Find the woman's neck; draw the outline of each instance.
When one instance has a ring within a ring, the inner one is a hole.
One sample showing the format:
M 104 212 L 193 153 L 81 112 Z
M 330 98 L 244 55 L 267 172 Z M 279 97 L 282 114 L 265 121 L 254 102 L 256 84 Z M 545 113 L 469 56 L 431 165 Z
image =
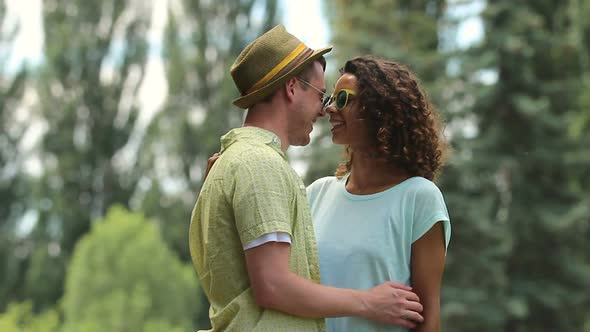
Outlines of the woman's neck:
M 351 193 L 360 195 L 377 193 L 388 189 L 400 183 L 409 178 L 408 173 L 393 166 L 383 157 L 379 156 L 375 151 L 355 151 L 353 156 L 350 175 L 347 182 L 346 187 L 347 191 Z

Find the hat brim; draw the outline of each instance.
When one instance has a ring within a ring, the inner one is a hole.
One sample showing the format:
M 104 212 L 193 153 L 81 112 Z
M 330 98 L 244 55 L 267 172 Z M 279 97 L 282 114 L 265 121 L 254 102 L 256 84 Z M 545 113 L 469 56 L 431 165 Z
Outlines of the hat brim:
M 289 79 L 293 77 L 303 68 L 308 64 L 314 61 L 324 54 L 332 50 L 332 47 L 328 47 L 316 50 L 307 58 L 303 61 L 297 66 L 290 71 L 286 73 L 282 76 L 270 82 L 266 85 L 246 95 L 240 97 L 234 100 L 233 104 L 238 107 L 244 109 L 248 108 L 257 101 L 262 99 L 271 93 L 279 86 L 286 82 Z

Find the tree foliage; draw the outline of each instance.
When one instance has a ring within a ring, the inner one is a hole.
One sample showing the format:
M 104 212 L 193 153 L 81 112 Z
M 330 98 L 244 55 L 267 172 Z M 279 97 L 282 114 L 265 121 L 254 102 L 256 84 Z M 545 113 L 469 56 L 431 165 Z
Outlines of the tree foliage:
M 97 220 L 91 232 L 83 237 L 78 243 L 71 262 L 69 266 L 63 303 L 65 324 L 65 331 L 141 331 L 169 330 L 188 331 L 193 326 L 191 321 L 202 308 L 198 306 L 200 298 L 192 266 L 183 264 L 166 245 L 153 221 L 147 220 L 141 214 L 131 213 L 121 207 L 115 207 L 110 209 L 104 220 Z
M 125 108 L 124 98 L 133 100 L 140 84 L 147 55 L 146 31 L 149 24 L 150 5 L 120 1 L 104 1 L 98 2 L 76 1 L 50 1 L 43 1 L 42 10 L 45 45 L 43 62 L 31 82 L 37 103 L 29 107 L 29 122 L 39 125 L 41 140 L 36 156 L 40 161 L 41 175 L 36 179 L 26 202 L 27 210 L 33 211 L 37 217 L 32 230 L 27 236 L 29 257 L 21 281 L 21 295 L 32 299 L 36 310 L 54 303 L 62 296 L 65 268 L 77 240 L 89 230 L 91 219 L 103 215 L 108 207 L 115 203 L 128 205 L 138 178 L 138 174 L 125 174 L 117 167 L 114 156 L 130 141 L 139 109 L 136 102 Z
M 20 280 L 23 274 L 26 257 L 16 254 L 25 250 L 26 243 L 15 236 L 18 222 L 26 212 L 27 202 L 30 198 L 28 194 L 31 184 L 27 175 L 23 170 L 23 166 L 30 151 L 22 147 L 23 140 L 22 138 L 30 127 L 22 118 L 19 106 L 26 89 L 26 81 L 29 74 L 27 68 L 22 67 L 14 68 L 9 66 L 9 61 L 11 54 L 9 45 L 13 42 L 18 29 L 6 30 L 6 8 L 4 2 L 0 2 L 0 27 L 4 27 L 0 34 L 0 192 L 0 245 L 0 270 L 4 271 L 0 275 L 0 311 L 4 309 L 10 300 L 18 295 L 20 286 Z M 21 248 L 20 252 L 15 248 Z
M 583 243 L 588 236 L 588 173 L 588 138 L 587 131 L 588 99 L 584 90 L 588 82 L 590 28 L 585 18 L 589 12 L 589 1 L 549 1 L 518 3 L 507 1 L 488 1 L 482 16 L 484 31 L 483 40 L 466 49 L 440 43 L 455 39 L 456 26 L 461 20 L 452 18 L 465 5 L 474 5 L 477 1 L 373 1 L 364 4 L 334 0 L 327 3 L 338 62 L 357 54 L 372 53 L 402 61 L 415 71 L 433 100 L 448 120 L 446 131 L 455 150 L 440 182 L 453 220 L 453 234 L 448 256 L 443 291 L 443 322 L 446 328 L 455 331 L 573 331 L 581 329 L 589 310 L 589 296 L 579 290 L 588 288 L 589 273 L 588 252 Z M 308 180 L 329 174 L 333 168 L 321 169 L 330 164 L 321 158 L 327 152 L 316 147 L 311 154 L 312 158 Z M 326 145 L 329 137 L 318 140 Z M 563 307 L 573 308 L 563 313 Z
M 587 23 L 581 23 L 580 16 L 588 12 L 588 1 L 563 1 L 515 2 L 498 0 L 488 2 L 482 15 L 485 31 L 482 42 L 459 56 L 460 69 L 454 92 L 456 116 L 475 128 L 473 133 L 455 131 L 454 142 L 457 151 L 443 183 L 454 220 L 454 244 L 450 249 L 445 298 L 445 316 L 448 327 L 459 321 L 465 330 L 490 331 L 576 331 L 581 329 L 589 311 L 590 295 L 579 291 L 589 287 L 590 269 L 586 240 L 589 236 L 587 207 L 588 201 L 588 183 L 587 133 L 578 132 L 578 137 L 571 136 L 572 120 L 587 112 L 578 107 L 584 93 L 580 88 L 588 74 L 586 60 L 589 37 Z
M 38 314 L 33 313 L 33 305 L 31 301 L 27 301 L 22 303 L 11 303 L 8 307 L 6 311 L 0 314 L 0 331 L 7 332 L 59 332 L 60 323 L 59 316 L 56 310 L 51 309 Z
M 190 213 L 196 199 L 207 158 L 220 148 L 219 137 L 233 127 L 240 126 L 242 121 L 242 112 L 230 103 L 238 94 L 230 75 L 229 68 L 241 50 L 253 39 L 276 24 L 277 0 L 224 0 L 207 2 L 183 1 L 170 8 L 168 23 L 164 34 L 163 57 L 166 72 L 168 96 L 163 107 L 149 127 L 138 162 L 145 171 L 143 175 L 146 185 L 140 192 L 144 199 L 140 208 L 150 216 L 156 217 L 166 225 L 162 228 L 166 239 L 184 260 L 190 260 L 186 235 Z

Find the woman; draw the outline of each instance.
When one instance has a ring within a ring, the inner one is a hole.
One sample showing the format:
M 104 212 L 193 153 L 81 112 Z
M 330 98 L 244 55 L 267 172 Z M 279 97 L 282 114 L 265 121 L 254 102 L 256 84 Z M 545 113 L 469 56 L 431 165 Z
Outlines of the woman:
M 347 61 L 336 84 L 335 89 L 326 109 L 330 119 L 333 143 L 345 145 L 345 162 L 336 169 L 336 176 L 321 178 L 308 187 L 308 196 L 318 244 L 322 284 L 338 287 L 363 289 L 372 287 L 385 280 L 411 285 L 422 303 L 424 321 L 414 331 L 440 331 L 440 290 L 446 250 L 450 237 L 450 222 L 441 192 L 432 181 L 442 165 L 445 146 L 440 135 L 440 126 L 437 115 L 412 73 L 401 64 L 371 56 L 363 56 Z M 395 328 L 355 317 L 327 319 L 327 331 L 391 331 Z

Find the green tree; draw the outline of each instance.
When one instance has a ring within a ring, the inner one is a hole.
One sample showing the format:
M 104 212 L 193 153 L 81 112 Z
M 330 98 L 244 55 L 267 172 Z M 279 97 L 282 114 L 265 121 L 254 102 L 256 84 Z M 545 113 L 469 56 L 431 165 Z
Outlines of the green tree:
M 17 107 L 23 93 L 26 74 L 24 70 L 12 77 L 4 76 L 4 79 L 0 78 L 0 126 L 0 203 L 0 254 L 0 299 L 0 311 L 2 311 L 11 299 L 17 299 L 20 293 L 21 283 L 25 270 L 27 259 L 26 255 L 27 241 L 21 237 L 17 236 L 19 222 L 26 213 L 28 194 L 31 185 L 30 178 L 22 169 L 25 154 L 20 146 L 21 138 L 28 128 L 15 120 Z M 3 68 L 0 64 L 0 73 Z
M 157 217 L 164 224 L 162 228 L 167 242 L 187 261 L 191 260 L 186 239 L 190 214 L 200 187 L 202 174 L 208 157 L 220 149 L 219 137 L 230 129 L 242 125 L 242 112 L 230 103 L 238 96 L 229 72 L 229 68 L 241 50 L 253 39 L 276 24 L 277 0 L 224 0 L 203 2 L 181 1 L 182 8 L 171 8 L 164 40 L 163 58 L 165 62 L 168 95 L 164 107 L 151 124 L 138 163 L 145 168 L 149 165 L 162 165 L 144 173 L 146 185 L 141 192 L 143 199 L 141 208 L 149 216 Z
M 28 238 L 31 256 L 27 257 L 26 272 L 21 281 L 21 296 L 32 299 L 36 311 L 55 302 L 62 296 L 66 265 L 77 240 L 89 230 L 91 218 L 104 215 L 106 208 L 115 203 L 128 205 L 138 179 L 138 173 L 123 173 L 117 166 L 115 155 L 130 141 L 139 111 L 138 102 L 127 102 L 135 99 L 144 74 L 148 47 L 146 33 L 150 23 L 151 7 L 149 3 L 110 0 L 97 2 L 48 0 L 43 2 L 42 9 L 45 39 L 44 59 L 32 82 L 39 100 L 31 109 L 36 117 L 30 120 L 45 124 L 39 155 L 43 172 L 25 201 L 27 210 L 37 211 L 38 220 Z
M 198 304 L 202 294 L 198 291 L 196 279 L 191 266 L 184 265 L 164 243 L 154 222 L 146 219 L 141 214 L 131 213 L 118 205 L 110 209 L 105 218 L 95 222 L 91 232 L 84 236 L 78 243 L 69 266 L 63 303 L 65 331 L 186 331 L 192 328 L 192 319 L 201 309 Z
M 475 331 L 580 331 L 590 309 L 590 295 L 583 290 L 589 288 L 590 268 L 586 240 L 589 236 L 588 217 L 588 182 L 588 132 L 572 130 L 577 124 L 571 120 L 588 112 L 578 107 L 585 94 L 582 90 L 584 77 L 588 77 L 587 52 L 590 36 L 587 24 L 577 25 L 589 12 L 588 1 L 552 1 L 518 2 L 498 0 L 488 2 L 482 15 L 485 32 L 483 41 L 457 58 L 460 65 L 458 80 L 449 91 L 454 96 L 457 113 L 473 130 L 455 132 L 453 138 L 456 150 L 453 164 L 445 174 L 443 183 L 454 223 L 453 238 L 446 276 L 444 316 L 446 325 L 454 330 Z
M 108 207 L 116 202 L 127 205 L 137 180 L 137 174 L 120 174 L 112 157 L 129 141 L 139 110 L 137 103 L 131 103 L 130 107 L 123 106 L 123 98 L 135 98 L 143 76 L 148 47 L 146 34 L 150 21 L 151 8 L 148 4 L 138 5 L 132 2 L 110 0 L 97 2 L 77 1 L 45 1 L 43 6 L 45 37 L 45 64 L 39 80 L 38 89 L 41 98 L 39 108 L 48 126 L 43 145 L 44 175 L 37 192 L 40 200 L 49 200 L 45 207 L 39 207 L 42 212 L 39 232 L 49 233 L 59 240 L 65 254 L 71 251 L 79 237 L 88 231 L 92 216 L 102 216 Z
M 22 303 L 11 303 L 8 307 L 6 311 L 0 314 L 0 331 L 7 332 L 58 332 L 60 326 L 59 315 L 55 309 L 50 309 L 40 314 L 33 314 L 33 306 L 31 301 L 27 301 Z
M 23 118 L 23 111 L 20 107 L 26 88 L 26 83 L 29 72 L 26 67 L 9 67 L 9 61 L 12 50 L 10 46 L 14 39 L 17 29 L 6 31 L 8 25 L 5 20 L 6 8 L 4 2 L 0 2 L 0 25 L 2 29 L 0 33 L 0 192 L 0 245 L 0 306 L 0 312 L 4 310 L 7 304 L 19 296 L 26 263 L 26 241 L 20 237 L 16 237 L 18 223 L 26 212 L 27 193 L 30 192 L 30 179 L 23 170 L 24 162 L 30 151 L 23 149 L 23 137 L 29 128 L 29 124 Z
M 427 82 L 434 80 L 444 68 L 444 59 L 438 52 L 440 44 L 439 37 L 439 26 L 445 13 L 445 0 L 396 0 L 392 1 L 372 0 L 363 3 L 350 0 L 327 0 L 324 5 L 332 30 L 332 43 L 336 46 L 334 50 L 334 56 L 340 66 L 348 59 L 357 56 L 367 54 L 381 55 L 402 62 L 421 74 L 421 78 Z

